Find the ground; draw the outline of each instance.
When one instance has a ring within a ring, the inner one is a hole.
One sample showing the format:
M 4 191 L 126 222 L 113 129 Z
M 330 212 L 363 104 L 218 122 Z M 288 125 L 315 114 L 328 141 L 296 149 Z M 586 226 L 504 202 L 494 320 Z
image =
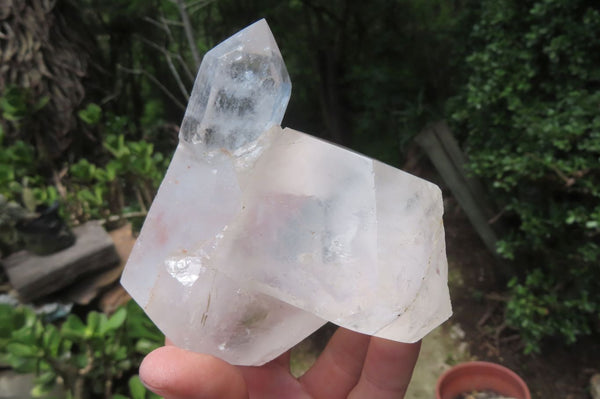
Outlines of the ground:
M 575 345 L 568 346 L 557 340 L 542 343 L 542 354 L 523 355 L 523 346 L 516 331 L 506 328 L 502 329 L 503 293 L 504 285 L 495 283 L 493 276 L 495 261 L 476 235 L 461 211 L 457 209 L 447 213 L 445 222 L 446 228 L 449 265 L 451 272 L 450 285 L 454 311 L 451 323 L 461 326 L 472 355 L 478 359 L 496 362 L 512 369 L 523 378 L 530 388 L 533 398 L 546 399 L 589 399 L 588 389 L 590 377 L 595 373 L 600 372 L 600 341 L 596 336 L 582 339 Z

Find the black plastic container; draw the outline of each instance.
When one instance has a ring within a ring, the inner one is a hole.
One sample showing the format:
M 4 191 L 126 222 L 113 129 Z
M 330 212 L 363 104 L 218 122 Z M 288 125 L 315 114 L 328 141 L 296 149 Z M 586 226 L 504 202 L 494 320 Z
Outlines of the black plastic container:
M 59 204 L 56 200 L 51 206 L 47 207 L 43 206 L 36 209 L 38 217 L 20 222 L 16 226 L 22 237 L 25 244 L 25 249 L 38 255 L 46 255 L 54 253 L 73 245 L 75 241 L 75 236 L 59 215 Z

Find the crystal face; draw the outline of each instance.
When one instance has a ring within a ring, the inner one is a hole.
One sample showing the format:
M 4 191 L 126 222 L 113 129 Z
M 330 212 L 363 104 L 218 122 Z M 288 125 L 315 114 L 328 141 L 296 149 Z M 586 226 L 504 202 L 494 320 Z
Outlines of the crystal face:
M 181 140 L 194 145 L 194 149 L 205 157 L 222 150 L 241 155 L 246 147 L 251 146 L 261 133 L 273 126 L 281 123 L 290 97 L 291 87 L 289 76 L 276 43 L 265 21 L 261 20 L 245 29 L 214 48 L 205 55 L 200 67 L 180 131 Z
M 177 345 L 190 350 L 211 354 L 237 365 L 261 365 L 284 352 L 328 321 L 359 332 L 404 342 L 415 342 L 450 316 L 441 193 L 436 186 L 387 165 L 291 129 L 279 127 L 290 95 L 290 82 L 281 56 L 266 22 L 262 19 L 211 50 L 204 57 L 180 131 L 180 141 L 124 272 L 121 282 L 163 332 Z

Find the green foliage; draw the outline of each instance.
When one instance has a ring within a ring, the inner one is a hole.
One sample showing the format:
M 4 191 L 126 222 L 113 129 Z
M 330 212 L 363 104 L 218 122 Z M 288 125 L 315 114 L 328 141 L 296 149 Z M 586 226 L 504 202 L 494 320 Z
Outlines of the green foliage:
M 153 144 L 143 141 L 132 141 L 126 142 L 123 133 L 119 135 L 108 135 L 103 145 L 114 157 L 106 166 L 107 173 L 106 178 L 117 175 L 130 176 L 131 179 L 141 179 L 156 187 L 160 182 L 164 173 L 164 157 L 159 153 L 154 153 L 154 148 Z
M 85 109 L 78 111 L 78 115 L 80 119 L 89 125 L 96 125 L 100 120 L 102 111 L 100 106 L 91 102 Z
M 17 125 L 24 120 L 33 116 L 38 111 L 45 107 L 49 101 L 49 97 L 43 97 L 39 99 L 34 99 L 30 91 L 26 88 L 21 88 L 14 86 L 10 86 L 4 90 L 4 91 L 0 97 L 0 111 L 3 119 Z
M 137 375 L 135 375 L 130 378 L 128 382 L 129 392 L 129 396 L 118 394 L 112 396 L 113 399 L 160 399 L 161 397 L 148 390 L 143 384 Z
M 12 144 L 0 146 L 0 193 L 9 201 L 20 203 L 32 213 L 38 205 L 48 204 L 61 199 L 72 219 L 81 222 L 86 220 L 103 218 L 112 214 L 120 215 L 126 205 L 137 204 L 137 209 L 147 209 L 170 161 L 160 153 L 154 151 L 154 145 L 143 140 L 135 141 L 125 139 L 125 133 L 130 123 L 126 117 L 107 116 L 106 131 L 119 131 L 119 134 L 107 133 L 103 143 L 104 155 L 95 164 L 82 157 L 68 167 L 67 179 L 63 182 L 66 194 L 65 198 L 60 198 L 57 188 L 41 175 L 39 170 L 34 147 L 21 140 L 16 140 Z M 95 119 L 98 115 L 95 110 L 80 116 L 90 123 L 98 125 L 100 120 Z M 4 136 L 0 133 L 0 145 L 4 140 Z
M 69 133 L 68 149 L 58 151 L 63 155 L 52 164 L 35 165 L 35 160 L 48 152 L 23 130 L 20 136 L 29 138 L 28 145 L 35 143 L 35 156 L 28 164 L 29 187 L 41 189 L 26 197 L 40 201 L 49 200 L 56 191 L 40 191 L 56 184 L 56 175 L 64 176 L 62 196 L 73 221 L 146 210 L 165 168 L 164 154 L 171 153 L 177 138 L 177 131 L 198 64 L 191 48 L 204 51 L 259 17 L 267 17 L 283 51 L 294 85 L 294 94 L 287 117 L 290 126 L 313 132 L 394 164 L 400 162 L 400 150 L 430 117 L 438 115 L 441 102 L 454 87 L 450 77 L 457 68 L 446 60 L 459 48 L 451 33 L 461 30 L 461 7 L 445 0 L 440 0 L 360 3 L 341 0 L 308 2 L 263 0 L 249 3 L 230 0 L 201 2 L 186 0 L 186 9 L 195 38 L 190 42 L 183 27 L 179 10 L 173 1 L 120 1 L 85 0 L 80 3 L 78 12 L 70 13 L 65 8 L 65 18 L 75 15 L 80 19 L 70 21 L 74 32 L 81 28 L 94 38 L 82 37 L 89 49 L 90 65 L 86 72 L 85 97 L 78 108 L 77 134 Z M 6 109 L 15 120 L 27 120 L 44 101 L 35 104 L 26 88 L 6 92 Z M 14 188 L 21 199 L 22 178 L 9 176 L 14 170 L 3 171 L 0 164 L 0 180 L 3 172 Z
M 349 38 L 355 43 L 368 43 L 355 49 L 357 55 L 351 55 L 347 62 L 348 74 L 342 79 L 349 89 L 348 101 L 354 112 L 351 118 L 354 145 L 361 151 L 391 164 L 398 164 L 403 152 L 417 133 L 428 123 L 441 118 L 444 101 L 456 91 L 456 76 L 461 73 L 455 60 L 462 49 L 461 40 L 465 34 L 463 25 L 466 12 L 459 3 L 443 0 L 406 0 L 397 2 L 365 2 L 361 11 L 362 26 L 369 26 L 366 30 L 358 30 Z
M 9 201 L 0 193 L 0 254 L 10 253 L 17 249 L 21 244 L 21 238 L 16 228 L 17 224 L 23 220 L 28 216 L 28 212 L 20 206 L 15 201 Z
M 110 316 L 93 311 L 88 313 L 85 322 L 73 313 L 59 326 L 45 322 L 30 309 L 26 307 L 13 308 L 7 305 L 0 305 L 0 359 L 18 372 L 32 372 L 37 375 L 32 393 L 34 397 L 47 393 L 52 389 L 60 378 L 71 396 L 75 398 L 108 397 L 122 378 L 127 378 L 136 371 L 143 356 L 162 344 L 163 336 L 134 302 L 131 301 Z M 130 394 L 132 398 L 156 397 L 148 394 L 135 376 L 129 380 Z
M 508 322 L 520 330 L 530 352 L 540 350 L 540 340 L 547 336 L 563 336 L 566 342 L 573 342 L 581 335 L 590 334 L 600 315 L 600 137 L 600 35 L 600 4 L 587 0 L 490 1 L 481 2 L 480 16 L 471 33 L 472 53 L 466 58 L 469 77 L 463 92 L 449 104 L 457 132 L 463 132 L 472 172 L 483 178 L 504 210 L 504 222 L 510 229 L 497 246 L 501 255 L 522 265 L 523 277 L 512 281 L 510 287 L 513 297 L 508 306 Z
M 69 167 L 70 205 L 70 210 L 80 220 L 85 220 L 104 217 L 110 214 L 120 214 L 123 210 L 125 202 L 132 203 L 132 199 L 125 199 L 126 194 L 136 199 L 139 208 L 146 210 L 152 200 L 154 193 L 161 181 L 169 161 L 159 153 L 155 153 L 153 145 L 144 141 L 126 141 L 123 134 L 117 136 L 109 135 L 103 145 L 112 158 L 102 166 L 91 163 L 84 157 Z
M 579 292 L 574 292 L 567 295 L 556 288 L 557 284 L 556 275 L 545 275 L 543 271 L 539 268 L 529 272 L 523 283 L 519 283 L 516 278 L 510 281 L 509 286 L 513 295 L 507 306 L 507 323 L 520 329 L 525 339 L 525 353 L 537 352 L 541 350 L 540 341 L 547 336 L 562 336 L 567 343 L 571 344 L 575 342 L 578 336 L 592 333 L 592 324 L 589 319 L 597 317 L 599 310 L 597 299 L 584 288 Z
M 5 144 L 5 139 L 1 130 L 0 132 L 0 195 L 2 195 L 8 200 L 22 203 L 30 212 L 34 210 L 38 204 L 47 204 L 52 202 L 58 198 L 58 194 L 55 188 L 47 185 L 46 180 L 37 172 L 36 164 L 35 150 L 32 146 L 21 140 L 17 140 L 13 143 L 9 145 Z
M 130 209 L 145 210 L 149 205 L 166 169 L 169 160 L 160 153 L 154 152 L 154 145 L 144 140 L 135 141 L 126 139 L 126 134 L 132 131 L 132 124 L 129 118 L 108 113 L 102 116 L 102 109 L 92 103 L 84 110 L 79 113 L 79 117 L 88 124 L 101 128 L 105 132 L 102 144 L 103 156 L 92 162 L 85 157 L 69 165 L 66 183 L 67 193 L 66 204 L 71 217 L 81 222 L 91 219 L 105 218 L 110 215 L 120 215 L 126 207 Z

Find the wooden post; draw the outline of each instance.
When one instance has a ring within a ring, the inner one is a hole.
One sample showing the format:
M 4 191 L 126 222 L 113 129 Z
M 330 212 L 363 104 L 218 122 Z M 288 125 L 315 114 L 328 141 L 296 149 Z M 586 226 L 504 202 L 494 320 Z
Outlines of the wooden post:
M 474 178 L 468 176 L 464 166 L 467 161 L 458 144 L 452 135 L 446 123 L 442 121 L 428 126 L 416 136 L 416 141 L 425 151 L 440 175 L 465 213 L 478 234 L 488 249 L 497 257 L 496 245 L 497 235 L 488 222 L 494 215 L 492 207 L 479 181 Z

